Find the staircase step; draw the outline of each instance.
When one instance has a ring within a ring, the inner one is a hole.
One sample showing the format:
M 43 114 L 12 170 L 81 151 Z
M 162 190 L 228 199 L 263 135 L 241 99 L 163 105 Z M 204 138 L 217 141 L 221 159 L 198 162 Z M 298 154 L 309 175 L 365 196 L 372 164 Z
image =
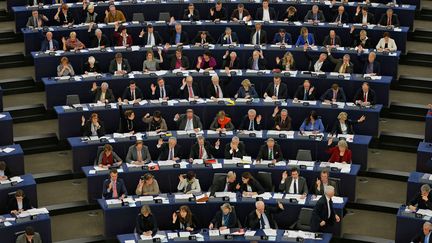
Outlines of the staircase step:
M 25 154 L 30 154 L 50 152 L 63 150 L 65 149 L 59 146 L 59 142 L 56 134 L 54 133 L 48 133 L 46 134 L 42 134 L 29 136 L 17 137 L 14 138 L 14 143 L 21 145 L 22 148 Z
M 406 152 L 416 152 L 419 143 L 424 140 L 424 136 L 413 134 L 393 132 L 381 132 L 380 137 L 380 141 L 379 148 L 381 149 L 396 150 Z
M 30 105 L 11 107 L 5 108 L 4 111 L 10 112 L 11 115 L 13 119 L 14 123 L 18 123 L 27 122 L 37 121 L 49 119 L 54 119 L 55 115 L 51 112 L 47 112 L 45 106 L 42 104 L 36 104 L 34 105 Z
M 27 57 L 22 53 L 3 53 L 1 54 L 0 55 L 0 67 L 1 69 L 6 68 L 12 68 L 16 67 L 29 66 L 33 65 L 33 61 L 31 57 Z
M 432 93 L 432 80 L 431 78 L 421 77 L 415 77 L 404 75 L 400 75 L 399 79 L 395 84 L 393 88 L 401 90 L 414 92 L 427 93 Z
M 32 77 L 24 77 L 20 78 L 16 78 L 0 80 L 0 87 L 2 88 L 4 95 L 20 94 L 25 93 L 36 92 L 40 92 L 44 90 L 43 86 L 44 85 L 35 83 Z
M 409 32 L 408 35 L 408 40 L 413 41 L 428 42 L 432 42 L 432 31 L 428 30 L 430 29 L 420 28 L 414 28 L 416 29 L 412 32 Z
M 394 243 L 395 241 L 393 240 L 381 238 L 374 237 L 362 235 L 352 234 L 343 234 L 342 238 L 337 241 L 340 243 L 346 243 L 344 242 L 351 243 L 371 243 L 369 242 L 378 243 Z
M 13 20 L 13 16 L 5 9 L 0 9 L 0 22 L 11 21 Z
M 384 108 L 381 114 L 381 117 L 391 118 L 394 119 L 410 120 L 417 121 L 424 121 L 425 119 L 425 115 L 427 112 L 426 106 L 422 105 L 412 104 L 395 102 L 391 102 L 389 108 Z

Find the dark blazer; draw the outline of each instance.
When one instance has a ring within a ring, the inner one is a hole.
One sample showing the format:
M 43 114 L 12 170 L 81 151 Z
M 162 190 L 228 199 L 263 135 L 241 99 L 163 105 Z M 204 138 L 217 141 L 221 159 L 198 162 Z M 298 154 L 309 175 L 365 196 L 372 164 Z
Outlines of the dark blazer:
M 171 86 L 165 84 L 164 88 L 165 90 L 166 95 L 165 93 L 165 95 L 170 98 L 172 98 L 172 97 L 173 92 Z M 157 99 L 161 98 L 160 89 L 158 85 L 157 84 L 156 90 L 154 96 L 152 93 L 151 95 L 151 99 Z
M 393 26 L 398 27 L 400 26 L 399 20 L 397 15 L 395 14 L 392 15 L 391 23 Z M 380 19 L 378 23 L 378 24 L 383 26 L 387 26 L 387 15 L 385 14 L 383 14 Z
M 105 94 L 105 99 L 107 99 L 110 103 L 115 102 L 115 98 L 111 89 L 107 89 L 106 93 Z M 101 88 L 99 87 L 94 91 L 92 91 L 92 92 L 94 96 L 94 101 L 95 103 L 100 100 L 100 99 L 102 92 Z
M 6 177 L 10 178 L 12 175 L 8 167 L 6 166 L 5 170 L 3 172 Z
M 178 130 L 183 130 L 186 128 L 187 120 L 187 115 L 185 114 L 181 114 L 176 122 L 178 126 Z M 202 131 L 203 127 L 200 118 L 196 115 L 194 113 L 192 120 L 194 129 L 195 128 L 200 128 Z
M 205 141 L 204 145 L 204 149 L 205 149 L 208 156 L 208 158 L 213 158 L 217 155 L 218 149 L 217 149 L 207 141 Z M 200 158 L 199 157 L 199 145 L 200 144 L 196 143 L 191 147 L 190 151 L 189 158 L 196 159 Z
M 180 42 L 184 44 L 189 44 L 189 40 L 188 35 L 185 31 L 182 31 L 180 35 Z M 172 30 L 170 37 L 170 44 L 175 45 L 176 34 L 175 30 Z
M 84 72 L 94 72 L 101 73 L 101 70 L 98 62 L 97 61 L 95 62 L 93 67 L 90 67 L 90 64 L 87 62 L 84 63 L 83 68 Z
M 346 102 L 346 96 L 344 91 L 340 86 L 336 95 L 336 101 L 339 102 Z M 330 100 L 330 102 L 333 98 L 333 89 L 331 88 L 329 89 L 326 90 L 326 91 L 320 98 L 321 101 L 328 100 Z
M 127 59 L 123 58 L 122 61 L 122 70 L 124 70 L 129 73 L 131 71 L 131 67 Z M 111 61 L 110 64 L 109 68 L 109 72 L 113 74 L 116 72 L 114 71 L 118 71 L 117 68 L 117 64 L 115 59 Z
M 230 212 L 228 218 L 228 222 L 226 225 L 222 225 L 223 214 L 221 210 L 218 210 L 215 215 L 211 221 L 211 222 L 216 229 L 221 227 L 224 226 L 228 228 L 235 228 L 239 227 L 238 223 L 238 219 L 236 214 L 235 211 Z
M 231 149 L 230 144 L 231 143 L 227 143 L 225 146 L 224 153 L 224 158 L 227 159 L 231 159 L 235 157 L 237 158 L 241 158 L 244 156 L 246 156 L 245 146 L 244 143 L 240 142 L 238 146 L 238 151 L 233 151 L 232 155 L 230 152 Z
M 227 13 L 225 8 L 223 6 L 218 12 L 215 8 L 215 7 L 210 8 L 214 10 L 214 15 L 212 16 L 211 17 L 209 12 L 209 15 L 207 15 L 211 18 L 210 19 L 214 21 L 215 19 L 226 20 L 227 20 Z
M 273 130 L 276 130 L 276 125 L 279 125 L 281 131 L 287 131 L 291 130 L 291 117 L 288 116 L 282 124 L 280 113 L 273 118 L 274 122 Z
M 14 210 L 18 210 L 18 204 L 16 198 L 11 198 L 9 202 L 8 207 L 9 212 Z M 24 197 L 23 200 L 23 206 L 22 204 L 23 210 L 28 210 L 32 208 L 32 206 L 29 199 L 26 197 Z
M 370 89 L 369 88 L 368 95 L 368 103 L 369 101 L 371 105 L 375 105 L 376 103 L 376 95 L 374 90 Z M 356 93 L 355 97 L 354 98 L 354 103 L 358 100 L 362 100 L 363 102 L 364 95 L 363 90 L 360 88 Z
M 324 193 L 324 185 L 322 182 L 320 185 L 320 190 L 317 189 L 317 186 L 314 180 L 313 187 L 313 194 L 316 195 L 322 195 L 323 197 Z M 328 181 L 328 185 L 331 186 L 333 186 L 335 189 L 335 196 L 337 196 L 337 186 L 336 182 L 333 181 L 329 179 Z
M 249 130 L 250 121 L 247 115 L 245 115 L 242 120 L 241 124 L 239 128 L 239 130 Z M 256 130 L 258 131 L 263 129 L 263 120 L 261 120 L 260 124 L 258 124 L 255 118 L 254 120 L 254 130 Z
M 269 160 L 269 153 L 267 144 L 265 144 L 261 146 L 258 154 L 256 159 L 259 160 Z M 283 156 L 281 148 L 278 144 L 275 144 L 273 148 L 273 157 L 276 161 L 280 161 L 283 160 Z
M 347 13 L 345 11 L 342 15 L 341 20 L 340 20 L 339 13 L 337 13 L 334 15 L 333 22 L 338 22 L 339 20 L 342 23 L 349 23 L 349 17 Z
M 158 160 L 168 160 L 169 154 L 169 147 L 168 143 L 163 143 L 159 149 L 160 153 L 159 152 Z M 181 146 L 177 144 L 176 145 L 174 148 L 174 157 L 182 158 L 182 153 Z
M 116 183 L 116 185 L 118 197 L 122 196 L 123 194 L 127 196 L 127 190 L 124 182 L 122 178 L 117 178 Z M 104 199 L 113 199 L 112 190 L 108 192 L 108 188 L 110 183 L 111 183 L 111 179 L 109 177 L 107 180 L 106 178 L 103 184 L 103 194 L 102 194 Z
M 254 178 L 253 178 L 249 180 L 249 184 L 248 184 L 251 188 L 252 192 L 257 192 L 255 193 L 261 194 L 265 192 L 265 190 L 261 184 Z M 247 192 L 247 185 L 243 183 L 240 186 L 240 192 Z
M 217 43 L 222 44 L 228 44 L 228 43 L 227 39 L 224 39 L 225 33 L 222 33 L 222 34 L 219 38 L 217 42 Z M 231 32 L 231 41 L 237 43 L 237 44 L 239 43 L 237 34 L 235 32 Z
M 375 24 L 376 23 L 375 20 L 374 15 L 372 13 L 368 12 L 367 17 L 367 22 L 371 24 Z M 354 22 L 357 23 L 362 23 L 363 15 L 360 11 L 360 13 L 354 17 Z
M 46 38 L 42 41 L 41 45 L 41 49 L 40 51 L 44 52 L 48 50 L 49 50 L 49 43 L 46 39 Z M 59 50 L 59 42 L 56 40 L 52 39 L 53 45 L 54 50 Z
M 317 202 L 313 210 L 310 224 L 311 226 L 311 231 L 314 232 L 321 232 L 327 228 L 329 226 L 331 226 L 335 224 L 336 220 L 335 214 L 333 206 L 333 203 L 330 202 L 330 209 L 328 207 L 327 202 L 326 196 L 322 196 Z M 326 223 L 324 227 L 321 227 L 320 224 L 321 221 L 325 221 Z M 330 210 L 330 218 L 328 218 L 328 214 L 329 210 Z
M 81 126 L 81 131 L 84 137 L 85 136 L 91 136 L 91 126 L 92 122 L 89 120 L 87 120 L 84 125 L 85 126 Z M 99 123 L 100 127 L 97 131 L 98 136 L 104 136 L 106 134 L 105 131 L 104 124 L 103 122 L 99 120 Z
M 239 19 L 239 11 L 240 10 L 237 9 L 233 10 L 233 11 L 231 15 L 231 19 L 232 21 L 235 17 L 236 18 L 240 20 L 241 20 L 243 19 Z M 250 15 L 249 11 L 248 10 L 244 8 L 243 11 L 243 18 Z
M 296 98 L 300 100 L 304 100 L 304 96 L 305 90 L 303 86 L 304 85 L 299 85 L 295 93 L 293 98 Z M 311 94 L 307 93 L 306 96 L 307 99 L 305 100 L 316 100 L 316 95 L 315 88 Z
M 307 194 L 308 192 L 307 182 L 305 178 L 300 176 L 299 175 L 298 182 L 298 186 L 297 184 L 298 190 L 297 194 Z M 287 178 L 284 183 L 279 185 L 279 190 L 284 193 L 289 193 L 289 189 L 290 189 L 293 179 L 291 176 Z
M 187 9 L 185 10 L 184 11 L 183 16 L 183 20 L 199 21 L 200 19 L 199 11 L 196 9 L 193 10 L 193 15 L 190 17 L 188 17 L 189 13 L 189 10 Z
M 306 22 L 310 20 L 315 20 L 314 15 L 312 12 L 312 10 L 309 10 L 304 18 L 305 23 Z M 321 22 L 325 22 L 325 17 L 322 11 L 320 9 L 316 15 L 316 20 L 320 21 Z
M 353 120 L 349 119 L 345 121 L 345 123 L 347 127 L 347 133 L 350 134 L 354 134 L 353 125 L 353 124 L 357 124 L 358 122 L 357 120 Z M 339 120 L 336 120 L 332 129 L 332 134 L 342 134 L 341 124 L 340 124 Z
M 189 61 L 188 57 L 183 54 L 181 58 L 181 66 L 186 69 L 189 69 Z M 170 65 L 170 69 L 173 70 L 177 67 L 176 66 L 177 59 L 174 53 L 171 57 L 170 55 L 170 62 L 169 60 Z
M 189 97 L 189 92 L 187 86 L 188 85 L 186 85 L 183 90 L 180 87 L 178 90 L 178 94 L 179 98 L 184 99 L 188 99 Z M 200 91 L 197 84 L 196 83 L 192 83 L 192 89 L 195 96 L 201 97 L 200 92 Z
M 288 95 L 287 86 L 285 83 L 281 82 L 279 86 L 277 97 L 279 99 L 287 99 Z M 274 93 L 274 82 L 271 82 L 267 87 L 265 91 L 266 94 L 271 97 L 275 95 L 276 96 Z
M 328 35 L 324 38 L 323 45 L 324 46 L 331 45 L 331 39 L 329 35 Z M 334 39 L 334 45 L 336 45 L 340 46 L 341 44 L 341 40 L 339 36 L 337 34 Z
M 255 16 L 255 20 L 262 20 L 263 18 L 263 8 L 261 7 L 257 9 Z M 270 20 L 277 20 L 276 12 L 273 7 L 270 7 L 268 8 L 269 12 Z
M 288 22 L 293 22 L 298 21 L 298 16 L 296 12 L 295 14 L 290 16 L 289 18 L 288 13 L 289 12 L 285 11 L 281 18 L 279 19 L 283 21 L 284 21 L 286 18 Z
M 356 47 L 360 45 L 364 48 L 367 49 L 369 49 L 373 47 L 371 43 L 370 38 L 366 39 L 366 40 L 363 45 L 362 41 L 360 39 L 360 35 L 358 34 L 354 34 L 354 32 L 350 34 L 352 41 L 353 48 L 354 47 Z
M 124 114 L 123 104 L 118 106 L 119 110 L 120 120 L 119 125 L 118 132 L 123 133 L 128 133 L 133 131 L 137 131 L 137 119 L 129 120 Z M 143 152 L 143 156 L 144 158 L 144 154 Z M 145 147 L 144 145 L 143 148 Z
M 339 72 L 339 70 L 343 64 L 343 58 L 335 58 L 331 55 L 328 55 L 328 59 L 334 64 L 335 64 L 334 72 Z M 353 73 L 354 69 L 354 64 L 350 61 L 349 65 L 350 66 L 346 67 L 346 73 Z
M 258 66 L 259 70 L 264 70 L 266 69 L 266 65 L 267 63 L 265 59 L 266 58 L 259 58 L 258 61 Z M 252 69 L 253 65 L 253 57 L 250 57 L 248 60 L 247 65 L 247 69 Z
M 244 227 L 254 230 L 260 229 L 260 220 L 257 215 L 255 210 L 253 210 L 253 211 L 249 213 L 245 220 Z M 277 228 L 277 224 L 274 218 L 274 214 L 282 212 L 283 210 L 278 207 L 276 207 L 266 206 L 264 212 L 269 222 L 270 226 L 273 230 Z
M 225 188 L 226 184 L 226 177 L 220 177 L 220 179 L 215 181 L 212 185 L 210 189 L 210 196 L 214 196 L 216 192 L 223 192 Z M 235 192 L 237 191 L 236 188 L 237 183 L 235 182 L 231 183 L 229 183 L 227 189 L 230 192 Z
M 159 45 L 164 42 L 163 41 L 163 40 L 158 31 L 153 31 L 153 35 L 155 40 L 155 45 Z M 141 36 L 140 39 L 141 45 L 148 45 L 148 32 L 145 32 L 145 33 L 142 38 Z
M 418 243 L 432 243 L 432 235 L 430 232 L 429 237 L 429 241 L 427 242 L 425 242 L 425 238 L 426 238 L 423 232 L 422 230 L 422 232 L 415 236 L 411 241 L 411 242 Z
M 239 69 L 240 65 L 239 64 L 239 58 L 237 57 L 234 61 L 232 66 L 230 66 L 231 62 L 229 57 L 225 58 L 227 59 L 223 59 L 223 62 L 222 67 L 224 68 L 228 67 L 230 69 Z
M 211 33 L 207 32 L 206 38 L 204 43 L 214 44 L 215 42 L 213 38 L 210 34 Z M 198 33 L 193 40 L 191 44 L 200 43 L 201 43 L 202 39 L 201 40 L 200 32 L 198 32 Z
M 104 34 L 102 34 L 100 42 L 100 46 L 110 47 L 110 42 L 108 37 Z M 92 34 L 90 45 L 91 48 L 95 48 L 99 46 L 99 41 L 96 35 Z
M 428 198 L 429 199 L 428 201 L 424 201 L 422 198 L 422 197 L 421 193 L 417 193 L 415 197 L 409 201 L 408 205 L 415 206 L 419 209 L 427 209 L 432 210 L 432 193 L 429 193 Z
M 373 63 L 373 73 L 377 74 L 378 75 L 382 74 L 381 73 L 381 67 L 379 62 L 375 60 Z M 367 74 L 366 73 L 369 63 L 366 58 L 366 61 L 363 68 L 363 74 Z
M 278 33 L 277 32 L 274 36 L 273 42 L 274 44 L 279 43 L 283 42 L 282 41 L 282 38 L 280 34 Z M 287 33 L 285 33 L 285 36 L 283 38 L 285 42 L 283 43 L 287 44 L 291 44 L 292 42 L 291 34 Z
M 304 52 L 309 62 L 308 63 L 308 70 L 313 71 L 314 71 L 314 66 L 317 61 L 318 61 L 319 57 L 313 58 L 307 51 L 305 52 Z M 322 65 L 320 71 L 325 72 L 329 72 L 333 70 L 331 66 L 331 63 L 326 59 Z
M 215 86 L 211 83 L 207 85 L 207 89 L 206 96 L 208 98 L 212 97 L 216 97 L 216 93 Z M 227 97 L 228 96 L 226 92 L 225 87 L 220 83 L 219 82 L 219 86 L 222 91 L 223 97 Z
M 195 230 L 197 230 L 200 224 L 198 219 L 195 214 L 192 214 L 192 223 L 193 224 L 189 225 L 187 225 Z M 174 229 L 176 230 L 180 230 L 180 223 L 179 216 L 178 216 L 176 221 L 173 225 Z M 172 221 L 171 222 L 172 224 Z
M 71 10 L 68 10 L 67 12 L 67 16 L 68 16 L 66 20 L 66 18 L 62 11 L 61 10 L 58 16 L 59 17 L 59 21 L 57 21 L 61 24 L 59 25 L 73 24 L 75 21 L 75 16 L 73 15 Z
M 128 88 L 125 88 L 124 93 L 123 91 L 122 98 L 123 100 L 127 99 L 127 100 L 131 101 L 133 100 L 133 96 L 132 98 L 130 87 L 126 87 Z M 135 90 L 135 98 L 138 99 L 143 99 L 143 94 L 140 88 L 138 87 L 136 87 Z
M 136 228 L 135 226 L 136 232 L 137 234 L 141 235 L 145 232 L 150 231 L 152 231 L 152 235 L 155 235 L 158 229 L 156 218 L 151 214 L 147 217 L 146 217 L 140 213 L 140 214 L 137 215 L 136 222 Z
M 259 38 L 260 40 L 260 44 L 267 44 L 267 34 L 265 30 L 261 29 L 260 32 Z M 256 30 L 254 29 L 252 29 L 252 32 L 250 38 L 250 43 L 253 43 L 254 33 L 255 35 Z

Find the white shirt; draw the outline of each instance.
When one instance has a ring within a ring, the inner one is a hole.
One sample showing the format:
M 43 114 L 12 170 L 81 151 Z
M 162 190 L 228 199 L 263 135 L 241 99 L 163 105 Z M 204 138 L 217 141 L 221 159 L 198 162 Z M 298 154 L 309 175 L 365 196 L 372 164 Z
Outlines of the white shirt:
M 204 146 L 203 144 L 202 146 L 202 159 L 208 159 L 208 155 Z
M 269 9 L 267 8 L 268 9 L 263 9 L 263 16 L 262 20 L 264 21 L 268 21 L 272 20 L 270 18 Z
M 239 12 L 239 20 L 242 20 L 243 18 L 243 12 Z
M 4 170 L 0 170 L 0 176 L 5 176 L 5 171 Z
M 263 219 L 265 226 L 264 228 L 266 229 L 270 229 L 270 224 L 267 217 L 265 213 L 264 213 L 262 214 L 261 215 L 261 216 Z
M 342 134 L 347 134 L 347 127 L 346 123 L 340 123 L 341 129 Z
M 250 185 L 247 185 L 247 192 L 252 192 L 252 189 Z
M 362 19 L 362 23 L 365 24 L 367 24 L 367 15 L 363 15 Z
M 289 191 L 288 193 L 293 194 L 294 194 L 294 182 L 296 185 L 297 194 L 299 194 L 298 185 L 298 179 L 293 179 L 290 186 Z
M 215 85 L 214 88 L 215 88 L 215 92 L 218 93 L 219 96 L 215 98 L 223 98 L 223 94 L 221 89 L 219 85 Z
M 155 44 L 155 39 L 153 33 L 148 33 L 148 37 L 147 44 L 148 45 L 154 46 Z
M 314 65 L 314 70 L 315 72 L 319 72 L 320 71 L 323 64 L 323 62 L 320 62 L 318 59 Z
M 122 63 L 117 63 L 117 71 L 121 71 L 122 69 Z
M 280 85 L 274 85 L 274 96 L 278 96 L 279 86 Z
M 256 42 L 256 36 L 258 33 L 260 38 L 261 38 L 261 34 L 260 31 L 256 31 L 254 35 L 253 36 L 252 40 L 252 44 L 256 45 L 260 44 Z
M 54 49 L 53 42 L 51 39 L 49 42 L 49 50 L 53 50 Z
M 186 123 L 185 130 L 187 131 L 195 129 L 193 127 L 193 123 L 192 119 L 188 119 Z
M 18 201 L 17 199 L 17 202 L 18 210 L 22 210 L 23 208 L 23 201 Z

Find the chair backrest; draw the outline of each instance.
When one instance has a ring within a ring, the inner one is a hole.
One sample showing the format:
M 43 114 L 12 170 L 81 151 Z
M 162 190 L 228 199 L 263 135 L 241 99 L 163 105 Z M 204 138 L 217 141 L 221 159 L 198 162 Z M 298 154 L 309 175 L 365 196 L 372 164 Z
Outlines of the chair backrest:
M 135 21 L 144 22 L 145 20 L 144 14 L 142 13 L 133 13 L 133 19 L 131 20 Z
M 300 212 L 296 226 L 296 230 L 310 231 L 310 222 L 312 215 L 313 209 L 311 208 L 302 208 Z
M 14 234 L 16 238 L 25 233 L 25 231 L 17 231 L 19 232 L 15 232 Z
M 341 195 L 340 192 L 340 186 L 341 180 L 342 179 L 338 178 L 329 177 L 329 181 L 330 181 L 334 182 L 336 186 L 335 187 L 335 196 L 337 196 Z
M 297 151 L 296 160 L 307 161 L 312 161 L 312 155 L 310 150 L 306 150 L 300 149 Z
M 226 178 L 227 174 L 228 173 L 214 173 L 213 178 L 212 184 L 215 184 L 215 182 L 222 179 L 222 178 Z
M 14 198 L 15 198 L 16 191 L 12 191 L 14 192 L 9 192 L 8 195 L 8 199 L 10 200 Z
M 168 22 L 170 21 L 170 13 L 168 12 L 160 12 L 159 15 L 159 21 L 163 21 Z
M 256 178 L 261 184 L 267 193 L 268 192 L 273 192 L 274 190 L 272 182 L 272 177 L 270 172 L 259 171 L 257 174 Z
M 71 106 L 76 104 L 80 104 L 80 100 L 79 95 L 75 95 L 76 94 L 72 95 L 67 95 L 66 98 L 66 105 Z
M 98 163 L 99 155 L 103 152 L 104 148 L 104 146 L 99 146 L 98 145 L 97 150 L 96 156 L 94 161 L 94 165 L 98 165 Z

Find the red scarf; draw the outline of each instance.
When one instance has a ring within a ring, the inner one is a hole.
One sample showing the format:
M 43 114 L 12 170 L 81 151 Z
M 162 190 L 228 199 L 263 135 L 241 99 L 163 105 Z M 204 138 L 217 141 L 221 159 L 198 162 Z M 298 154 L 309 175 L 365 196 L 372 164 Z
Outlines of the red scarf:
M 222 120 L 218 118 L 218 121 L 217 119 L 219 126 L 220 124 L 220 128 L 225 128 L 225 127 L 229 122 L 230 124 L 231 119 L 227 117 L 223 117 L 225 118 Z

